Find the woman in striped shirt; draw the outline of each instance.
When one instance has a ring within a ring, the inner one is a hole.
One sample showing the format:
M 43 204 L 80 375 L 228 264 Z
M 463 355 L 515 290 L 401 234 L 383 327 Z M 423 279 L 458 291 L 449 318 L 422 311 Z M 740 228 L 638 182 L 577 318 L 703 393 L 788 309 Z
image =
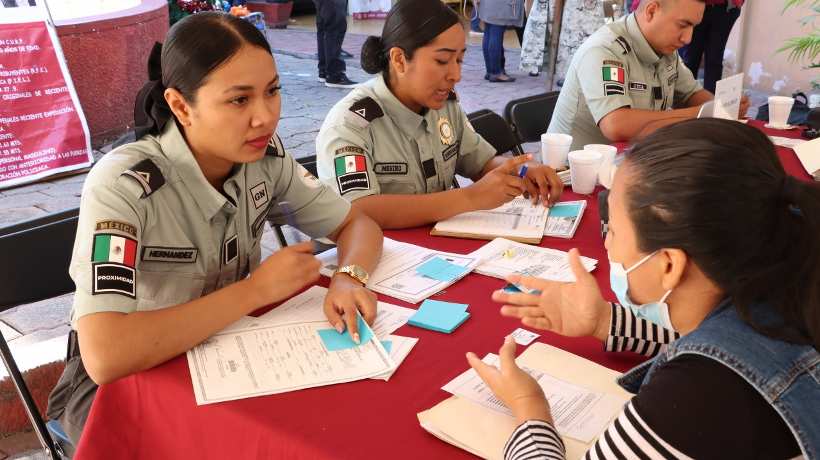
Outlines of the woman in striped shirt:
M 515 276 L 508 281 L 541 290 L 541 295 L 493 293 L 503 315 L 521 318 L 524 325 L 570 336 L 595 336 L 605 342 L 607 350 L 634 350 L 656 357 L 622 376 L 618 382 L 635 395 L 587 453 L 585 458 L 794 458 L 820 458 L 820 275 L 820 186 L 786 176 L 770 140 L 756 129 L 735 122 L 700 118 L 664 128 L 634 146 L 616 175 L 609 197 L 610 229 L 605 240 L 611 267 L 611 283 L 621 305 L 605 303 L 594 278 L 583 269 L 576 249 L 569 254 L 577 282 L 565 284 Z M 507 442 L 504 454 L 507 459 L 564 458 L 564 445 L 552 421 L 549 405 L 540 386 L 514 363 L 515 345 L 508 339 L 500 350 L 501 366 L 498 370 L 467 354 L 470 363 L 521 423 Z

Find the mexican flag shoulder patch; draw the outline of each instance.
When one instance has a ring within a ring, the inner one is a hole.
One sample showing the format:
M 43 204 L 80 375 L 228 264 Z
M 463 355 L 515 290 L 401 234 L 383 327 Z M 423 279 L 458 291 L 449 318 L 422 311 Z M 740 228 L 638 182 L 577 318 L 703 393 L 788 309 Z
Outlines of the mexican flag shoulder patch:
M 346 155 L 335 157 L 335 168 L 336 176 L 340 176 L 345 174 L 359 172 L 366 172 L 366 160 L 364 155 L 359 155 L 356 154 L 352 155 Z

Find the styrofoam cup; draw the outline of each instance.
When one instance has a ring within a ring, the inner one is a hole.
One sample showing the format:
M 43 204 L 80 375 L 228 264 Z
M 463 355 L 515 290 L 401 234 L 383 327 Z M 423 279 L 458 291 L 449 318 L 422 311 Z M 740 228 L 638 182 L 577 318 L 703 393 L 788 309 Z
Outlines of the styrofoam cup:
M 602 160 L 603 155 L 599 152 L 594 150 L 577 150 L 568 153 L 568 158 L 573 192 L 580 194 L 590 194 L 594 191 L 598 178 L 598 170 Z
M 782 127 L 787 125 L 789 116 L 794 102 L 794 98 L 781 96 L 771 96 L 768 98 L 769 108 L 769 124 L 774 127 Z
M 541 135 L 541 149 L 542 163 L 556 169 L 564 169 L 567 165 L 567 155 L 573 140 L 571 135 L 556 133 L 546 133 Z
M 611 187 L 611 171 L 613 167 L 615 157 L 617 153 L 617 148 L 613 146 L 605 144 L 588 144 L 584 146 L 584 150 L 590 150 L 600 152 L 602 155 L 602 159 L 599 167 L 598 176 L 598 183 L 599 183 L 608 189 Z

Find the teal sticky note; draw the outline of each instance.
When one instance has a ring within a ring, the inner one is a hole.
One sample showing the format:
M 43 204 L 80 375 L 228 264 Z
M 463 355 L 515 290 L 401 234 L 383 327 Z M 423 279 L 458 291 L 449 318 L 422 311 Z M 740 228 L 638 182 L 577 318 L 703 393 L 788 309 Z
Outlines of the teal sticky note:
M 503 287 L 503 291 L 511 293 L 520 293 L 523 291 L 513 284 L 507 284 L 507 285 Z
M 418 274 L 440 281 L 451 281 L 456 279 L 466 271 L 466 268 L 447 261 L 440 257 L 433 257 L 421 265 L 416 270 Z
M 422 302 L 419 308 L 419 310 L 430 308 L 450 309 L 462 312 L 466 311 L 469 305 L 460 303 L 455 303 L 440 301 L 427 299 Z
M 453 309 L 420 308 L 408 321 L 409 324 L 418 327 L 445 333 L 450 333 L 468 319 L 470 315 L 468 312 L 464 312 Z
M 336 329 L 322 329 L 316 331 L 328 350 L 329 351 L 335 351 L 352 348 L 357 346 L 364 345 L 372 339 L 373 335 L 372 331 L 359 314 L 357 322 L 360 340 L 359 344 L 355 343 L 350 335 L 349 330 L 345 330 L 341 335 Z
M 548 217 L 576 217 L 580 214 L 581 210 L 581 205 L 577 204 L 568 204 L 556 203 L 549 211 Z
M 384 348 L 387 352 L 388 354 L 391 353 L 392 347 L 392 341 L 388 340 L 381 341 L 381 342 Z

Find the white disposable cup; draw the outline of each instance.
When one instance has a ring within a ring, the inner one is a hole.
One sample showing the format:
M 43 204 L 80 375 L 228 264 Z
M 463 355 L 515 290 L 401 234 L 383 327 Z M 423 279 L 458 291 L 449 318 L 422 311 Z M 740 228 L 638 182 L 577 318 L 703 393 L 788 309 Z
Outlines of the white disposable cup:
M 590 194 L 594 191 L 598 177 L 598 170 L 603 157 L 600 152 L 592 150 L 577 150 L 568 153 L 568 158 L 573 192 L 580 194 Z
M 769 125 L 776 127 L 782 127 L 787 125 L 788 120 L 795 98 L 779 96 L 771 96 L 768 98 L 769 108 Z
M 546 133 L 541 135 L 541 149 L 542 163 L 556 169 L 564 169 L 567 165 L 567 155 L 573 140 L 571 136 L 566 134 L 552 133 Z
M 809 96 L 809 104 L 808 102 L 809 107 L 813 109 L 814 108 L 820 107 L 820 94 L 813 94 Z
M 599 183 L 608 189 L 611 187 L 611 170 L 613 166 L 615 157 L 617 153 L 617 148 L 613 146 L 605 144 L 589 144 L 584 146 L 584 150 L 589 150 L 598 152 L 602 154 L 602 159 L 599 167 L 598 176 L 598 183 Z

